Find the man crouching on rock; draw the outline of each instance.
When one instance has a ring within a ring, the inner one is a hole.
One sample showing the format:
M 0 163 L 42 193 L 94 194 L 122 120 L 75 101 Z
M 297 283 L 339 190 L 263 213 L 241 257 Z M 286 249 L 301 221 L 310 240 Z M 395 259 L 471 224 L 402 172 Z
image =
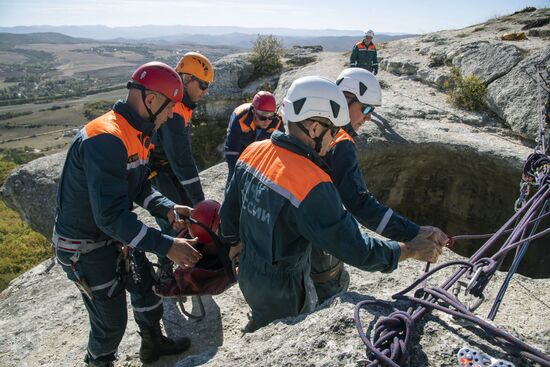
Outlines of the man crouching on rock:
M 341 90 L 331 81 L 318 77 L 304 77 L 293 82 L 282 104 L 282 116 L 290 134 L 275 131 L 269 140 L 253 143 L 240 156 L 221 208 L 221 233 L 225 241 L 236 246 L 241 242 L 242 246 L 239 257 L 239 284 L 243 294 L 252 311 L 251 319 L 244 331 L 251 332 L 277 319 L 311 311 L 315 303 L 310 301 L 314 292 L 306 283 L 311 281 L 309 276 L 311 243 L 351 265 L 366 271 L 390 272 L 397 268 L 397 262 L 410 258 L 434 263 L 444 248 L 435 242 L 420 236 L 413 244 L 381 240 L 362 235 L 353 216 L 344 209 L 336 188 L 330 178 L 320 157 L 326 153 L 339 129 L 349 122 L 347 102 Z
M 154 215 L 165 217 L 175 228 L 182 229 L 187 225 L 179 219 L 179 214 L 189 216 L 191 208 L 176 205 L 153 189 L 148 181 L 147 164 L 153 146 L 150 142 L 150 135 L 172 115 L 172 107 L 182 99 L 182 83 L 177 73 L 167 65 L 159 62 L 151 62 L 138 67 L 127 86 L 129 90 L 126 101 L 118 101 L 111 111 L 85 125 L 70 146 L 60 179 L 57 196 L 56 218 L 52 242 L 59 262 L 68 276 L 80 290 L 90 319 L 90 331 L 85 361 L 90 366 L 112 366 L 127 323 L 127 310 L 125 289 L 129 291 L 135 319 L 139 327 L 141 338 L 140 358 L 142 362 L 151 362 L 163 355 L 181 353 L 189 348 L 189 338 L 174 341 L 163 336 L 160 326 L 163 310 L 162 299 L 153 293 L 153 269 L 143 252 L 151 252 L 168 257 L 182 267 L 193 266 L 202 256 L 193 247 L 196 241 L 170 237 L 143 224 L 131 210 L 134 201 Z

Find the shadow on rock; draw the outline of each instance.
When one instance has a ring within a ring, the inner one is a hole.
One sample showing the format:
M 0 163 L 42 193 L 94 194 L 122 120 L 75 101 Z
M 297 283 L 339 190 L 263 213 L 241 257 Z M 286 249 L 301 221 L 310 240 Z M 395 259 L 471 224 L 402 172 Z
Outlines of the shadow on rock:
M 165 366 L 187 366 L 185 367 L 197 366 L 205 363 L 215 355 L 218 349 L 223 343 L 223 332 L 220 309 L 211 296 L 203 296 L 201 297 L 205 310 L 205 315 L 203 319 L 197 320 L 184 316 L 180 311 L 175 299 L 164 299 L 164 316 L 163 321 L 167 335 L 171 338 L 175 339 L 185 337 L 191 338 L 191 348 L 183 355 L 178 355 L 166 357 L 151 365 L 156 367 Z M 187 297 L 184 303 L 185 310 L 195 315 L 199 314 L 200 310 L 199 304 L 196 297 Z
M 391 142 L 400 143 L 405 143 L 408 141 L 397 133 L 390 125 L 390 121 L 375 112 L 372 112 L 372 116 L 376 117 L 371 120 L 380 130 L 384 138 Z

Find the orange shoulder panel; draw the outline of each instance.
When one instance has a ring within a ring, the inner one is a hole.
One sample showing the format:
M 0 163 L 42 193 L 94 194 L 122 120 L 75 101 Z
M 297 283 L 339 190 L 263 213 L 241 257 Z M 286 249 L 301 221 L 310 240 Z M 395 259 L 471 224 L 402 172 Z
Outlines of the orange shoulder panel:
M 129 158 L 130 157 L 137 154 L 138 158 L 144 161 L 148 159 L 149 151 L 155 146 L 152 144 L 146 149 L 140 139 L 142 133 L 131 126 L 123 116 L 113 111 L 108 112 L 85 125 L 83 129 L 85 134 L 84 139 L 88 139 L 103 134 L 110 134 L 121 140 L 125 147 Z
M 337 134 L 333 141 L 331 142 L 330 147 L 331 148 L 332 148 L 337 144 L 343 141 L 347 141 L 348 140 L 355 144 L 355 142 L 351 136 L 343 129 L 340 129 Z
M 193 110 L 190 108 L 186 106 L 181 102 L 180 102 L 175 105 L 173 109 L 173 113 L 177 114 L 183 117 L 184 122 L 184 126 L 187 127 L 188 126 L 192 116 Z
M 368 50 L 376 50 L 376 46 L 372 43 L 370 43 L 368 47 Z
M 277 122 L 274 127 L 267 129 L 267 132 L 272 133 L 277 130 L 278 130 L 282 123 L 282 119 L 278 113 L 276 115 L 276 120 Z
M 290 199 L 294 206 L 299 206 L 313 188 L 319 184 L 325 182 L 332 182 L 329 175 L 307 158 L 275 145 L 269 140 L 252 143 L 240 156 L 239 161 L 241 161 L 253 169 L 255 175 L 267 185 L 272 188 L 280 194 L 287 193 L 292 197 Z
M 241 128 L 241 132 L 245 133 L 250 131 L 251 130 L 256 130 L 256 127 L 253 121 L 250 122 L 250 124 L 247 124 L 245 120 L 246 120 L 249 114 L 248 113 L 250 109 L 251 103 L 246 103 L 237 107 L 234 111 L 235 114 L 239 122 L 240 128 Z

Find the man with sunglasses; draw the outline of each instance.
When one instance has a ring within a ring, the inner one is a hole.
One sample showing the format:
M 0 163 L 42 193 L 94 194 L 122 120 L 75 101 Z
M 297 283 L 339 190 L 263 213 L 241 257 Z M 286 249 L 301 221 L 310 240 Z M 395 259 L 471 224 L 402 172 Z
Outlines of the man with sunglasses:
M 176 67 L 176 71 L 180 76 L 183 83 L 183 98 L 174 106 L 173 115 L 157 132 L 153 138 L 155 146 L 150 162 L 152 184 L 156 189 L 176 203 L 189 206 L 193 206 L 204 199 L 204 195 L 197 168 L 192 153 L 189 138 L 190 121 L 192 117 L 193 109 L 197 106 L 197 102 L 208 94 L 209 84 L 213 82 L 214 76 L 213 66 L 207 58 L 198 52 L 187 52 L 179 61 Z M 171 226 L 163 218 L 157 218 L 157 222 L 164 232 L 171 233 Z
M 251 319 L 243 331 L 252 332 L 277 319 L 311 311 L 315 305 L 310 276 L 310 251 L 312 243 L 319 248 L 362 270 L 390 272 L 397 268 L 397 262 L 410 258 L 426 261 L 435 261 L 443 249 L 430 241 L 420 241 L 415 244 L 381 240 L 362 235 L 354 218 L 344 209 L 337 191 L 325 169 L 326 165 L 320 157 L 326 154 L 339 128 L 347 124 L 349 117 L 346 99 L 334 82 L 324 78 L 311 76 L 297 79 L 291 85 L 283 102 L 281 114 L 288 127 L 288 135 L 278 131 L 274 132 L 269 140 L 252 143 L 240 156 L 228 186 L 220 212 L 221 223 L 220 232 L 224 241 L 238 249 L 241 240 L 242 246 L 239 256 L 239 286 L 252 311 Z
M 269 91 L 259 91 L 253 98 L 252 102 L 243 104 L 236 108 L 231 115 L 227 131 L 226 140 L 224 146 L 224 154 L 228 167 L 228 173 L 227 186 L 233 174 L 235 165 L 240 155 L 245 149 L 249 145 L 253 142 L 268 139 L 274 131 L 278 130 L 284 132 L 284 126 L 281 118 L 276 112 L 276 102 L 274 97 Z
M 353 137 L 357 136 L 357 132 L 364 123 L 371 120 L 372 113 L 376 107 L 381 105 L 381 89 L 378 81 L 374 75 L 368 71 L 360 68 L 348 68 L 343 71 L 337 79 L 336 83 L 345 95 L 349 111 L 349 123 L 341 128 L 324 159 L 330 169 L 330 176 L 339 193 L 345 207 L 362 225 L 386 237 L 396 241 L 410 241 L 414 242 L 423 238 L 435 242 L 444 247 L 447 237 L 439 228 L 428 226 L 420 226 L 405 218 L 379 202 L 369 191 L 359 168 Z M 346 290 L 349 284 L 349 276 L 341 261 L 313 246 L 312 251 L 312 268 L 311 277 L 314 282 L 318 298 L 320 303 L 338 293 Z

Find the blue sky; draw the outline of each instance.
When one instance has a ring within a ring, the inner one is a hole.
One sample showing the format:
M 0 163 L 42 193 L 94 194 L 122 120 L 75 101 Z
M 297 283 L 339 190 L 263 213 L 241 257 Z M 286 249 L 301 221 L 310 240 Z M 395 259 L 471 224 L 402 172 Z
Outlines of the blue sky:
M 375 30 L 375 32 L 394 32 L 423 33 L 437 30 L 459 28 L 481 22 L 498 15 L 505 15 L 521 9 L 527 6 L 550 7 L 550 0 L 527 1 L 511 0 L 463 0 L 459 1 L 399 0 L 394 1 L 342 0 L 254 0 L 178 0 L 0 0 L 0 26 L 31 25 L 87 25 L 132 26 L 149 24 L 160 25 L 188 25 L 303 28 L 310 29 Z

